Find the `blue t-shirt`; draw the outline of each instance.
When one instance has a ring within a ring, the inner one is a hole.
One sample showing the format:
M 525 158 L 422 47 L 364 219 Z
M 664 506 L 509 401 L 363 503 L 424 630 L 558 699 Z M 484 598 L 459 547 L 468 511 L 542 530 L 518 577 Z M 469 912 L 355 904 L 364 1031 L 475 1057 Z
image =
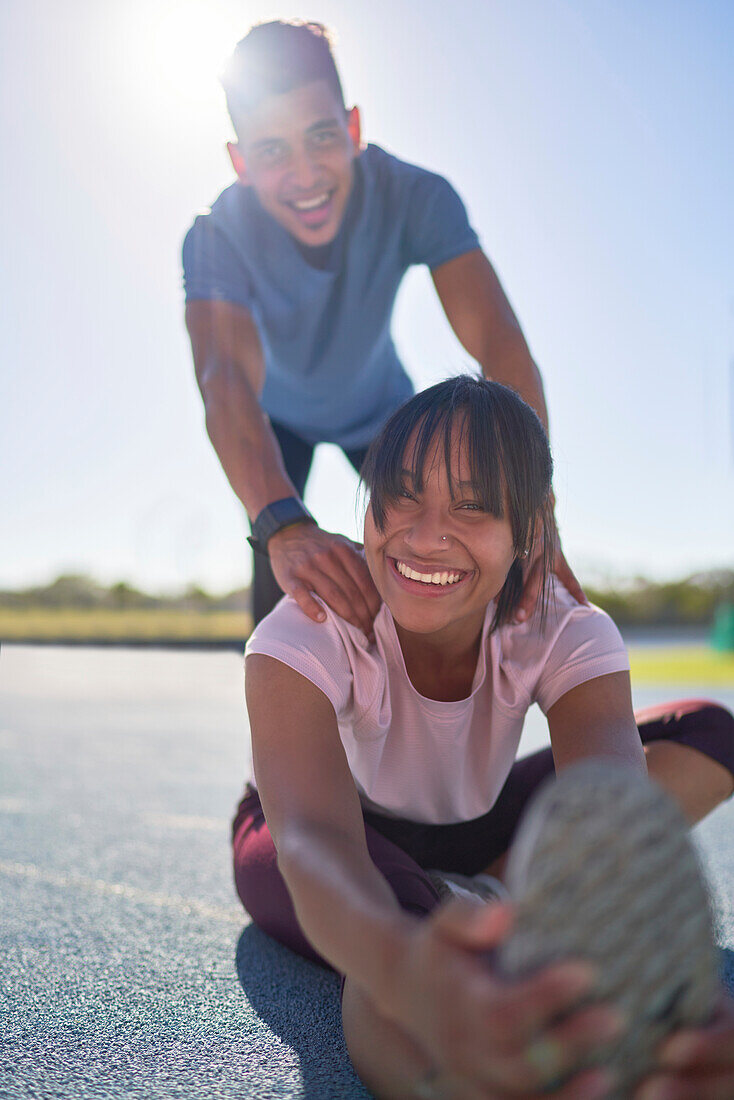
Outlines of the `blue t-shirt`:
M 265 360 L 265 381 L 261 402 L 268 415 L 309 442 L 333 442 L 348 450 L 368 446 L 386 419 L 414 390 L 399 360 L 390 333 L 391 314 L 399 284 L 409 265 L 426 263 L 431 269 L 478 247 L 478 238 L 469 224 L 463 203 L 449 183 L 440 176 L 402 161 L 371 144 L 355 160 L 355 182 L 340 231 L 331 246 L 314 250 L 303 247 L 262 208 L 253 190 L 236 182 L 221 194 L 208 213 L 198 216 L 183 243 L 183 259 L 186 300 L 224 300 L 249 309 L 258 329 Z

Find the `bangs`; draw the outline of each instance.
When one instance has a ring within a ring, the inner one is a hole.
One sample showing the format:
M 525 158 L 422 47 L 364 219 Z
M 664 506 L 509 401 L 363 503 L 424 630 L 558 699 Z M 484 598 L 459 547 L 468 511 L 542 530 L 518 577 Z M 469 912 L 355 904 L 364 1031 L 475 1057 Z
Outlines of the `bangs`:
M 362 477 L 369 491 L 373 517 L 379 530 L 384 529 L 387 509 L 398 499 L 404 487 L 419 494 L 423 492 L 427 476 L 440 455 L 443 459 L 450 495 L 453 500 L 463 487 L 464 480 L 468 480 L 483 510 L 500 519 L 504 514 L 506 481 L 504 472 L 502 447 L 495 438 L 493 421 L 472 415 L 473 408 L 464 404 L 454 408 L 452 404 L 432 404 L 418 417 L 406 416 L 387 435 L 385 445 L 376 450 L 371 467 L 363 470 Z M 452 467 L 452 452 L 455 448 L 468 463 L 468 470 L 461 470 L 462 487 L 456 483 L 456 469 Z M 410 482 L 406 487 L 406 474 Z

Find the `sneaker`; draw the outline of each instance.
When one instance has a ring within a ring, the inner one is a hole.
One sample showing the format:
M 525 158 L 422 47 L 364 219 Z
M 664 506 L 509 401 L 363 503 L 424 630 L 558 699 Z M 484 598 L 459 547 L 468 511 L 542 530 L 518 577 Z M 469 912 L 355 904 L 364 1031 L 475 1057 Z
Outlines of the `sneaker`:
M 426 872 L 430 880 L 437 890 L 442 902 L 453 897 L 480 903 L 509 900 L 509 893 L 505 886 L 497 879 L 490 875 L 482 873 L 472 876 L 436 870 L 431 870 Z
M 594 761 L 574 765 L 543 786 L 523 818 L 507 863 L 507 883 L 517 911 L 513 931 L 497 953 L 497 964 L 504 973 L 515 978 L 561 958 L 585 958 L 595 964 L 599 973 L 594 997 L 615 1005 L 630 1023 L 626 1032 L 575 1069 L 597 1064 L 607 1066 L 615 1078 L 614 1100 L 630 1097 L 638 1080 L 653 1069 L 657 1044 L 675 1028 L 701 1025 L 711 1016 L 718 994 L 717 957 L 706 890 L 685 821 L 676 805 L 656 784 L 612 761 Z

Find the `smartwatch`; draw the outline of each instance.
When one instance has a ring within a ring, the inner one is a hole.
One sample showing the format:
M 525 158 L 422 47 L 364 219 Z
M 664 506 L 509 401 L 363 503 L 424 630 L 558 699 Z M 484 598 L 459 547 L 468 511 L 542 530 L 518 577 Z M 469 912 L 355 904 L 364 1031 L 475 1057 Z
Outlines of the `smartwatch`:
M 268 554 L 267 545 L 270 538 L 283 528 L 302 522 L 316 523 L 314 519 L 299 499 L 295 497 L 290 497 L 275 501 L 263 508 L 251 526 L 252 534 L 247 538 L 254 551 L 264 555 Z

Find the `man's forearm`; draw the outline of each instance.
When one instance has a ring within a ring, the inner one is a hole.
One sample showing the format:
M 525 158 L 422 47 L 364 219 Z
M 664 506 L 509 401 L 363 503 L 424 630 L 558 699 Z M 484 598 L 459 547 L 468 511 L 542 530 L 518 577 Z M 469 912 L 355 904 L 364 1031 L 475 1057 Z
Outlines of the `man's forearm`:
M 466 351 L 480 364 L 485 377 L 511 387 L 535 410 L 548 431 L 548 418 L 541 376 L 533 360 L 517 319 L 497 276 L 485 254 L 478 248 L 455 258 L 432 270 L 433 281 L 449 322 Z
M 261 344 L 255 323 L 248 311 L 226 302 L 202 300 L 187 303 L 185 316 L 192 347 L 197 380 L 205 406 L 207 431 L 231 486 L 253 521 L 265 506 L 276 500 L 295 495 L 295 490 L 286 472 L 278 443 L 258 399 L 266 376 Z
M 541 374 L 534 361 L 523 337 L 520 333 L 516 339 L 504 341 L 500 347 L 491 347 L 482 352 L 478 360 L 485 377 L 513 388 L 525 402 L 535 410 L 548 433 L 549 427 L 549 420 Z
M 228 377 L 211 385 L 204 393 L 207 432 L 232 487 L 252 520 L 266 505 L 284 497 L 298 495 L 286 472 L 278 443 L 267 417 L 249 386 L 233 369 Z

